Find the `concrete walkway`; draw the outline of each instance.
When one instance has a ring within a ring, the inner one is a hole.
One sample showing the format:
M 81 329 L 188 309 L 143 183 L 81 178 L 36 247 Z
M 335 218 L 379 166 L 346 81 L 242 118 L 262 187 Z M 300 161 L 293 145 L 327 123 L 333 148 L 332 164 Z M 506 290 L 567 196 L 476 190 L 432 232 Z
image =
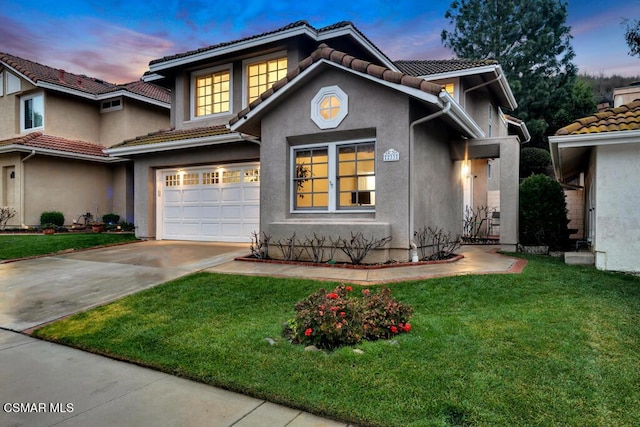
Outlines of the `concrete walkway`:
M 454 275 L 520 272 L 524 265 L 522 261 L 497 254 L 488 247 L 463 247 L 461 253 L 466 257 L 456 263 L 373 270 L 358 270 L 233 261 L 234 257 L 249 253 L 245 245 L 234 246 L 216 244 L 162 241 L 141 243 L 9 263 L 0 264 L 0 405 L 0 425 L 54 426 L 142 426 L 151 425 L 174 426 L 259 426 L 280 427 L 345 426 L 345 424 L 274 404 L 78 350 L 38 340 L 17 332 L 95 306 L 196 271 L 318 279 L 368 284 Z M 30 404 L 25 408 L 19 404 Z
M 218 264 L 204 270 L 210 272 L 251 275 L 261 275 L 277 277 L 288 277 L 307 278 L 321 280 L 346 282 L 358 284 L 376 284 L 441 277 L 474 274 L 491 274 L 520 273 L 526 264 L 525 260 L 506 256 L 496 253 L 499 247 L 495 246 L 477 245 L 479 246 L 464 246 L 456 252 L 465 257 L 455 262 L 446 263 L 375 269 L 351 269 L 331 267 L 294 265 L 244 261 L 234 261 Z

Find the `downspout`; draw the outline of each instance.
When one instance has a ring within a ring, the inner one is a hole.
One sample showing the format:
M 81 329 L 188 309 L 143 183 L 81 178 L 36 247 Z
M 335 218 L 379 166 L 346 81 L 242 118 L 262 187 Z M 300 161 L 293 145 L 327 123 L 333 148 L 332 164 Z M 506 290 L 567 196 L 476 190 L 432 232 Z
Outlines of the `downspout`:
M 25 201 L 23 189 L 24 175 L 24 166 L 20 166 L 20 186 L 18 192 L 20 199 L 20 223 L 24 229 L 25 226 Z M 36 152 L 35 150 L 32 150 L 30 154 L 28 154 L 25 158 L 21 159 L 21 163 L 23 163 L 35 156 Z
M 414 218 L 413 183 L 413 170 L 412 166 L 413 158 L 412 151 L 415 139 L 415 126 L 428 122 L 448 113 L 451 108 L 451 103 L 447 97 L 439 95 L 439 98 L 446 104 L 443 109 L 411 122 L 409 132 L 410 132 L 409 149 L 409 163 L 408 167 L 409 185 L 409 240 L 411 251 L 412 262 L 418 262 L 417 246 L 413 240 Z M 441 92 L 442 94 L 447 92 Z

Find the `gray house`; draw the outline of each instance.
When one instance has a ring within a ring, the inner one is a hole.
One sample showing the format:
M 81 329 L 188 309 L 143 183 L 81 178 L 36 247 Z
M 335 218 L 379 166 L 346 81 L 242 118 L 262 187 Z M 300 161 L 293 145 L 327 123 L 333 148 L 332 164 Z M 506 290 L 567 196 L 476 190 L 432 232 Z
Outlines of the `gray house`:
M 135 215 L 139 238 L 227 241 L 249 241 L 252 232 L 260 230 L 275 240 L 293 235 L 301 236 L 317 234 L 335 238 L 359 231 L 366 236 L 393 238 L 377 255 L 377 259 L 408 260 L 414 231 L 425 226 L 438 227 L 457 235 L 462 232 L 464 208 L 487 203 L 490 191 L 497 197 L 501 214 L 500 243 L 504 249 L 514 250 L 517 243 L 519 143 L 527 138 L 526 127 L 501 113 L 501 108 L 513 109 L 517 106 L 500 66 L 495 61 L 391 61 L 352 24 L 344 21 L 318 30 L 302 20 L 278 30 L 152 61 L 145 79 L 172 88 L 172 129 L 128 140 L 107 150 L 108 154 L 135 160 Z

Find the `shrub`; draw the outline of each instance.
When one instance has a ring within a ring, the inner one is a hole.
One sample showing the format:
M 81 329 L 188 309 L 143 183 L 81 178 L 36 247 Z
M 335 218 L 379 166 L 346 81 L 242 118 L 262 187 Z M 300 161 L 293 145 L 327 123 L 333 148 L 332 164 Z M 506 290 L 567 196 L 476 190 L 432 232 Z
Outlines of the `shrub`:
M 352 294 L 352 287 L 342 285 L 329 292 L 324 289 L 320 289 L 315 293 L 295 304 L 295 318 L 285 324 L 283 335 L 295 343 L 310 345 L 325 349 L 333 349 L 343 345 L 353 345 L 359 343 L 362 339 L 373 340 L 389 338 L 397 334 L 409 331 L 411 327 L 408 322 L 413 310 L 408 306 L 401 304 L 392 297 L 389 289 L 383 288 L 380 292 L 373 294 L 367 289 L 363 290 L 361 298 Z
M 531 147 L 526 147 L 521 150 L 520 159 L 520 177 L 525 178 L 537 174 L 547 174 L 552 163 L 550 154 L 546 149 Z
M 569 235 L 567 226 L 568 222 L 565 195 L 559 183 L 546 175 L 538 174 L 525 179 L 520 186 L 520 243 L 527 245 L 547 245 L 552 249 L 562 249 L 567 245 Z
M 109 213 L 102 216 L 102 221 L 106 224 L 118 224 L 120 217 L 119 215 L 113 213 Z
M 49 224 L 53 224 L 60 227 L 64 226 L 64 216 L 62 212 L 54 211 L 46 211 L 41 214 L 40 221 L 40 225 Z

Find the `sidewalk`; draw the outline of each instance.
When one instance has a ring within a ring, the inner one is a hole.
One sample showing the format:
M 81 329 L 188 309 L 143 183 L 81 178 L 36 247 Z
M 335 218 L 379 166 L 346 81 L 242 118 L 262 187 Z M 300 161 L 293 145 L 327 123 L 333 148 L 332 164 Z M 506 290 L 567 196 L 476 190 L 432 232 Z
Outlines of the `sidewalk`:
M 119 426 L 173 426 L 300 427 L 324 426 L 333 427 L 347 425 L 303 412 L 130 364 L 36 339 L 18 333 L 0 330 L 0 415 L 0 426 L 57 426 L 61 427 L 82 426 L 104 427 Z M 17 412 L 20 403 L 28 405 L 29 412 Z

